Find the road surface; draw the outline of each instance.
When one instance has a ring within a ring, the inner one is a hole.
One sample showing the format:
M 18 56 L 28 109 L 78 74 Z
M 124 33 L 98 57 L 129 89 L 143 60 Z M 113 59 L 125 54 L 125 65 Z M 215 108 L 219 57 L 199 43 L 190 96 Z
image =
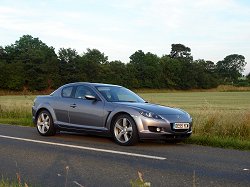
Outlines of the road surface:
M 242 151 L 183 144 L 173 145 L 162 142 L 153 142 L 151 141 L 141 142 L 135 146 L 126 147 L 115 144 L 112 139 L 81 134 L 60 133 L 52 137 L 43 137 L 38 134 L 36 128 L 6 125 L 0 125 L 0 175 L 13 180 L 18 172 L 22 181 L 34 186 L 76 186 L 82 186 L 86 187 L 97 186 L 130 186 L 130 180 L 134 180 L 138 178 L 137 172 L 140 171 L 143 175 L 144 180 L 151 183 L 151 186 L 182 186 L 250 186 L 250 151 Z

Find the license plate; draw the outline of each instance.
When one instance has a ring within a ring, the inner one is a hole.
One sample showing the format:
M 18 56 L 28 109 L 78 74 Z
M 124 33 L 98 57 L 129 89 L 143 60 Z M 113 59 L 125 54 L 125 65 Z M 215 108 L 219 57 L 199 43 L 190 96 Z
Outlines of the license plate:
M 173 128 L 176 129 L 189 129 L 190 124 L 188 123 L 174 123 Z

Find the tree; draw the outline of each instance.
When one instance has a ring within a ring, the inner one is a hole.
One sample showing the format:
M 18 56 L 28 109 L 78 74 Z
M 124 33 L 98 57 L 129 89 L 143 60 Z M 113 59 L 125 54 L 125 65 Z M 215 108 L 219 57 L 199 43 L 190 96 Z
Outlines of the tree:
M 163 75 L 161 75 L 163 83 L 163 87 L 165 88 L 169 88 L 173 89 L 174 88 L 178 88 L 177 83 L 178 81 L 179 83 L 179 77 L 176 76 L 176 72 L 179 71 L 180 67 L 178 63 L 179 61 L 176 59 L 170 58 L 169 55 L 165 55 L 161 57 L 160 61 L 161 73 Z
M 196 84 L 197 88 L 207 89 L 210 88 L 217 87 L 219 83 L 217 74 L 216 73 L 215 68 L 216 68 L 215 64 L 211 61 L 206 61 L 202 59 L 201 59 L 194 61 L 193 64 L 194 71 L 193 72 L 195 76 Z
M 0 71 L 1 69 L 0 78 L 0 88 L 2 88 L 6 89 L 6 81 L 5 81 L 7 77 L 8 72 L 6 70 L 6 54 L 4 49 L 1 45 L 0 48 Z
M 162 78 L 165 82 L 165 86 L 166 88 L 177 89 L 187 89 L 196 88 L 197 84 L 195 80 L 195 68 L 194 64 L 190 63 L 189 61 L 178 58 L 171 58 L 167 55 L 165 55 L 161 58 L 161 62 L 162 74 L 163 72 Z
M 2 62 L 6 62 L 6 53 L 5 49 L 1 46 L 0 47 L 0 61 Z
M 69 63 L 73 64 L 71 63 L 75 63 L 76 59 L 80 57 L 79 56 L 76 50 L 74 49 L 69 48 L 65 49 L 66 48 L 60 48 L 58 52 L 58 59 L 59 59 L 61 63 L 69 64 Z
M 100 52 L 98 49 L 91 49 L 87 48 L 87 52 L 85 53 L 84 53 L 83 57 L 89 62 L 97 64 L 103 64 L 108 62 L 108 56 L 105 56 L 105 54 Z
M 182 44 L 172 44 L 171 47 L 170 57 L 173 58 L 186 59 L 184 60 L 192 61 L 193 59 L 193 57 L 191 55 L 191 49 Z
M 11 90 L 13 90 L 17 91 L 22 90 L 25 82 L 24 80 L 25 70 L 23 64 L 20 62 L 16 62 L 18 63 L 14 63 L 6 64 L 4 68 L 4 71 L 8 72 L 3 74 L 5 74 L 5 80 L 4 82 L 6 83 L 4 88 Z
M 159 88 L 160 86 L 160 82 L 159 78 L 160 72 L 160 60 L 158 56 L 149 52 L 145 54 L 143 51 L 139 50 L 130 56 L 130 65 L 135 67 L 130 69 L 134 71 L 129 73 L 131 74 L 133 73 L 137 79 L 139 84 L 139 87 L 152 88 Z
M 145 53 L 141 50 L 137 51 L 130 56 L 130 62 L 126 64 L 120 61 L 108 61 L 108 57 L 97 49 L 89 49 L 80 56 L 75 49 L 69 48 L 60 48 L 57 56 L 53 47 L 48 46 L 40 40 L 29 35 L 24 35 L 13 44 L 9 45 L 4 48 L 0 46 L 0 69 L 2 70 L 0 76 L 0 89 L 5 89 L 20 90 L 24 89 L 33 90 L 42 90 L 55 88 L 66 83 L 79 81 L 102 82 L 123 85 L 130 88 L 163 88 L 180 89 L 207 88 L 216 87 L 220 81 L 227 82 L 237 81 L 243 70 L 246 63 L 244 56 L 235 54 L 226 57 L 215 65 L 212 61 L 199 60 L 193 61 L 191 54 L 191 49 L 182 44 L 172 44 L 170 55 L 158 56 L 149 52 Z M 246 77 L 249 81 L 250 74 Z
M 71 82 L 80 81 L 80 69 L 79 65 L 80 57 L 75 49 L 67 48 L 68 49 L 62 48 L 60 48 L 58 52 L 59 66 L 59 74 L 61 79 L 60 80 L 61 84 L 69 83 Z
M 125 80 L 128 73 L 126 69 L 126 65 L 120 61 L 112 61 L 101 65 L 100 67 L 99 76 L 100 80 L 105 83 L 114 84 L 123 85 L 123 86 L 127 85 L 126 81 Z
M 249 84 L 250 86 L 250 71 L 246 77 Z
M 242 72 L 244 71 L 245 64 L 246 66 L 245 57 L 242 55 L 237 54 L 233 54 L 225 57 L 224 60 L 217 62 L 217 70 L 219 74 L 222 78 L 224 83 L 235 82 L 239 79 L 238 78 L 242 76 Z
M 41 90 L 46 89 L 49 85 L 53 84 L 52 82 L 57 80 L 51 80 L 52 75 L 58 70 L 54 69 L 52 71 L 49 67 L 51 62 L 57 62 L 57 57 L 53 47 L 49 47 L 38 38 L 34 38 L 29 35 L 25 35 L 15 42 L 16 43 L 5 47 L 6 57 L 7 55 L 6 61 L 8 64 L 12 64 L 19 63 L 18 66 L 22 66 L 23 69 L 25 69 L 25 72 L 17 71 L 15 77 L 23 77 L 24 86 L 31 90 Z M 18 75 L 22 73 L 24 75 Z
M 25 35 L 15 42 L 16 43 L 5 47 L 5 50 L 7 54 L 8 58 L 8 63 L 13 63 L 17 61 L 24 63 L 29 63 L 40 64 L 44 63 L 50 59 L 52 58 L 56 58 L 57 57 L 54 51 L 54 47 L 49 47 L 38 38 L 34 38 L 30 35 Z
M 108 63 L 108 57 L 103 53 L 96 49 L 90 49 L 88 48 L 86 53 L 81 57 L 81 69 L 86 75 L 86 80 L 92 82 L 100 82 L 102 81 L 100 77 L 101 72 L 102 68 L 102 65 Z

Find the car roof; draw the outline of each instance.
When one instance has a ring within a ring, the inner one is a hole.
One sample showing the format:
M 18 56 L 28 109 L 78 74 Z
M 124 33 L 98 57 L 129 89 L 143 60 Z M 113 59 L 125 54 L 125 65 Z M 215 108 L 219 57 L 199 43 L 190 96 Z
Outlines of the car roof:
M 84 85 L 99 86 L 114 86 L 121 87 L 123 86 L 110 84 L 98 83 L 84 82 L 73 82 L 75 83 L 69 83 L 62 86 L 64 87 L 65 86 L 69 86 Z

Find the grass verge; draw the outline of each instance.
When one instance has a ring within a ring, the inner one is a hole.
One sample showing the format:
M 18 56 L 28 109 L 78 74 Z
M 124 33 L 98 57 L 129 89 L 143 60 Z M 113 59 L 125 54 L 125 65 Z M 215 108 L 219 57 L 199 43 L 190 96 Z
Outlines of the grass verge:
M 12 96 L 0 96 L 0 123 L 5 124 L 17 125 L 28 126 L 33 126 L 32 119 L 31 109 L 35 96 L 31 96 L 21 95 L 16 96 L 10 95 Z
M 17 180 L 12 180 L 6 179 L 2 177 L 0 181 L 0 187 L 29 187 L 27 184 L 27 183 L 22 184 L 22 183 Z
M 233 149 L 244 150 L 250 150 L 250 141 L 248 140 L 240 140 L 235 138 L 225 137 L 224 138 L 215 136 L 213 137 L 197 135 L 194 134 L 189 138 L 185 140 L 185 143 L 190 144 L 194 144 L 206 146 L 211 146 L 216 147 Z

